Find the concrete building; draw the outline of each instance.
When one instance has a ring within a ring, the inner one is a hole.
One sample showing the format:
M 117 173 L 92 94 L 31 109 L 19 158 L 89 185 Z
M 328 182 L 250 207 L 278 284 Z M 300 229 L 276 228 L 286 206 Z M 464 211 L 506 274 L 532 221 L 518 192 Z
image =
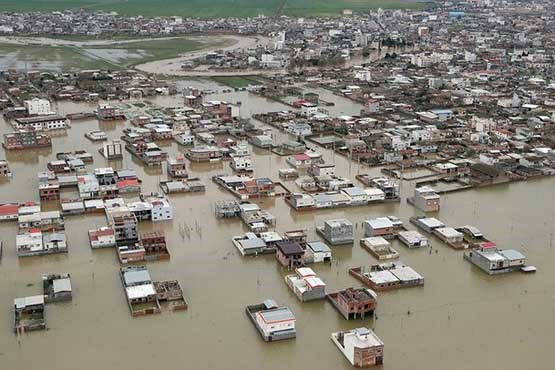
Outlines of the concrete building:
M 105 158 L 110 160 L 119 159 L 123 159 L 122 144 L 119 140 L 115 140 L 113 141 L 104 143 L 102 148 L 99 149 L 99 151 L 104 157 Z
M 383 364 L 384 348 L 384 344 L 378 336 L 372 331 L 366 328 L 357 328 L 352 330 L 332 333 L 331 337 L 333 341 L 344 355 L 354 367 L 366 367 Z
M 49 100 L 37 98 L 32 99 L 24 101 L 24 106 L 27 110 L 27 111 L 30 116 L 41 115 L 48 115 L 52 114 L 51 105 Z
M 44 251 L 42 237 L 42 232 L 37 229 L 32 229 L 27 232 L 16 235 L 16 248 L 18 256 L 30 256 L 43 254 Z
M 347 289 L 334 293 L 329 293 L 328 298 L 339 312 L 343 315 L 344 318 L 348 320 L 355 319 L 364 319 L 368 317 L 372 317 L 377 305 L 377 294 L 372 290 L 365 288 L 347 288 Z
M 306 247 L 305 260 L 306 263 L 310 263 L 331 262 L 332 260 L 332 252 L 330 248 L 323 242 L 316 241 L 314 242 L 308 242 Z
M 113 228 L 116 244 L 116 246 L 120 246 L 133 245 L 138 242 L 138 221 L 135 215 L 129 211 L 125 212 L 122 212 L 118 214 L 109 214 L 109 225 Z
M 278 261 L 281 265 L 286 267 L 290 269 L 302 266 L 304 263 L 304 257 L 305 251 L 298 242 L 291 241 L 280 241 L 276 243 L 276 257 Z
M 131 266 L 121 268 L 120 275 L 132 316 L 137 316 L 156 313 L 162 312 L 157 297 L 155 287 L 150 277 L 148 269 L 144 266 Z
M 393 223 L 389 218 L 385 217 L 381 217 L 374 219 L 368 220 L 364 222 L 364 233 L 365 237 L 375 237 L 380 236 L 386 239 L 394 237 L 394 227 Z
M 42 330 L 46 329 L 46 324 L 44 312 L 45 308 L 44 295 L 38 295 L 21 298 L 16 298 L 14 301 L 14 333 L 24 333 L 28 331 Z
M 234 171 L 239 172 L 251 172 L 254 170 L 252 162 L 252 158 L 248 155 L 244 156 L 240 156 L 232 155 L 231 158 L 230 166 Z
M 289 287 L 302 302 L 319 299 L 322 299 L 326 297 L 326 284 L 317 276 L 313 270 L 307 267 L 295 268 L 295 274 L 285 276 L 285 282 Z
M 90 244 L 93 249 L 99 248 L 103 248 L 114 247 L 116 244 L 115 234 L 114 230 L 110 227 L 102 227 L 98 229 L 89 230 L 88 232 Z
M 54 114 L 46 115 L 33 117 L 19 118 L 15 119 L 12 124 L 16 130 L 24 132 L 47 131 L 52 130 L 56 130 L 69 128 L 70 124 L 69 120 L 66 117 Z
M 496 247 L 495 243 L 488 242 L 490 243 L 485 243 L 480 247 L 470 251 L 464 255 L 465 259 L 469 261 L 482 270 L 491 275 L 496 274 L 506 273 L 514 271 L 518 271 L 525 267 L 526 257 L 521 253 L 515 250 L 501 250 Z
M 37 148 L 50 147 L 52 146 L 51 137 L 45 134 L 38 132 L 32 131 L 27 132 L 16 132 L 8 134 L 4 134 L 4 140 L 3 145 L 6 150 L 17 150 Z
M 11 177 L 12 175 L 12 174 L 9 168 L 8 162 L 5 160 L 0 160 L 0 177 Z
M 246 310 L 247 314 L 265 341 L 271 342 L 274 341 L 295 338 L 296 336 L 296 330 L 295 325 L 296 321 L 295 317 L 289 308 L 278 306 L 276 302 L 271 299 L 267 299 L 262 304 L 246 306 Z
M 434 189 L 428 186 L 423 186 L 415 189 L 413 198 L 409 200 L 409 203 L 412 203 L 415 207 L 424 212 L 438 212 L 440 209 L 440 196 L 436 193 Z
M 176 157 L 168 157 L 166 161 L 167 165 L 166 167 L 168 175 L 172 177 L 181 178 L 187 178 L 188 174 L 186 168 L 186 164 L 184 155 L 179 155 Z
M 399 231 L 398 236 L 399 240 L 408 247 L 411 248 L 425 247 L 428 246 L 428 239 L 419 233 L 418 231 L 411 230 L 409 231 Z
M 153 198 L 148 200 L 151 206 L 151 211 L 152 215 L 151 218 L 154 222 L 158 221 L 162 221 L 169 220 L 173 219 L 173 208 L 169 202 L 168 198 Z
M 316 230 L 320 233 L 325 240 L 332 245 L 347 244 L 353 243 L 354 239 L 354 233 L 353 224 L 349 220 L 345 219 L 334 219 L 325 221 L 323 226 L 318 226 Z
M 66 273 L 60 274 L 51 274 L 43 275 L 42 278 L 45 301 L 47 303 L 53 302 L 68 301 L 72 299 L 72 288 L 70 279 L 70 275 Z

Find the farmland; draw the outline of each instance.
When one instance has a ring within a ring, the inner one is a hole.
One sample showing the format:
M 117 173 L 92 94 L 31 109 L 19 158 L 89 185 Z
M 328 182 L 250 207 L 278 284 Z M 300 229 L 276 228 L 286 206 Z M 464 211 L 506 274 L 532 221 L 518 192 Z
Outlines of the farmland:
M 4 11 L 47 11 L 62 10 L 72 8 L 82 8 L 92 10 L 114 11 L 124 15 L 163 16 L 180 15 L 178 16 L 207 18 L 216 17 L 248 17 L 263 14 L 268 16 L 280 14 L 295 16 L 307 16 L 311 15 L 328 16 L 339 15 L 343 9 L 351 9 L 356 12 L 380 8 L 388 9 L 405 8 L 418 8 L 424 4 L 413 0 L 209 0 L 165 0 L 162 7 L 160 2 L 148 0 L 30 0 L 23 1 L 9 0 L 0 0 L 0 8 Z

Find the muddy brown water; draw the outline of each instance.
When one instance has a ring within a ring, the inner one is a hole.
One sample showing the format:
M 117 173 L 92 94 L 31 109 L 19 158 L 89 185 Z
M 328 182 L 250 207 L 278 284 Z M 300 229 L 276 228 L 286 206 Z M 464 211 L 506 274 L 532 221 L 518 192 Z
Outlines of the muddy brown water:
M 443 196 L 439 219 L 450 225 L 474 224 L 503 248 L 519 248 L 539 271 L 534 275 L 514 274 L 490 277 L 463 260 L 461 254 L 432 239 L 434 253 L 429 254 L 427 249 L 410 250 L 394 242 L 403 260 L 427 279 L 423 287 L 380 293 L 376 320 L 345 321 L 327 301 L 300 303 L 282 279 L 287 272 L 278 266 L 273 256 L 243 258 L 233 246 L 229 238 L 247 231 L 239 220 L 217 220 L 213 214 L 213 201 L 233 198 L 210 181 L 210 175 L 230 171 L 226 164 L 193 164 L 188 167 L 191 175 L 202 179 L 208 185 L 206 194 L 171 195 L 175 216 L 174 221 L 140 225 L 142 230 L 161 229 L 165 232 L 171 254 L 170 261 L 147 263 L 153 280 L 178 279 L 189 305 L 188 311 L 137 318 L 131 318 L 118 274 L 119 264 L 114 250 L 90 250 L 86 230 L 106 224 L 103 215 L 67 216 L 66 222 L 69 250 L 67 254 L 17 259 L 15 251 L 16 224 L 0 223 L 0 238 L 4 243 L 4 254 L 0 266 L 0 369 L 28 369 L 61 370 L 184 368 L 213 369 L 350 369 L 350 365 L 330 340 L 330 332 L 364 326 L 372 327 L 385 343 L 385 369 L 546 369 L 551 367 L 553 342 L 555 338 L 555 251 L 552 242 L 555 223 L 553 208 L 554 179 L 544 179 Z M 99 145 L 84 139 L 84 132 L 101 128 L 112 138 L 118 138 L 124 123 L 99 124 L 96 120 L 74 122 L 66 137 L 54 138 L 52 150 L 2 153 L 10 162 L 14 177 L 0 182 L 0 202 L 38 200 L 36 175 L 57 152 L 84 149 L 92 153 L 96 161 L 90 168 L 112 165 L 116 168 L 134 167 L 142 179 L 144 192 L 156 191 L 159 179 L 165 178 L 165 170 L 147 169 L 132 159 L 126 151 L 122 162 L 107 162 L 96 152 Z M 311 239 L 318 240 L 313 227 L 327 219 L 345 217 L 358 224 L 356 236 L 362 235 L 361 222 L 367 218 L 386 215 L 397 215 L 412 229 L 407 218 L 418 213 L 407 202 L 304 213 L 293 212 L 281 199 L 264 199 L 258 203 L 277 217 L 276 231 L 307 227 Z M 41 294 L 40 275 L 47 272 L 70 272 L 75 296 L 70 303 L 49 304 L 46 309 L 47 330 L 17 336 L 12 333 L 14 297 Z M 284 342 L 264 343 L 244 312 L 244 305 L 258 303 L 269 297 L 290 307 L 297 317 L 297 339 Z M 327 284 L 329 292 L 360 284 L 346 272 L 348 268 L 376 262 L 372 256 L 358 246 L 358 239 L 353 247 L 333 247 L 333 264 L 311 265 Z M 210 97 L 242 102 L 242 115 L 288 108 L 243 92 Z M 253 157 L 257 175 L 277 179 L 277 169 L 289 167 L 283 158 L 255 148 Z M 377 169 L 370 170 L 349 164 L 345 158 L 323 151 L 327 161 L 337 163 L 337 173 L 353 178 L 359 172 L 380 173 Z M 58 110 L 62 113 L 90 110 L 95 107 L 85 104 L 59 103 Z M 337 113 L 352 114 L 361 108 L 336 97 Z M 180 98 L 160 97 L 155 102 L 168 106 L 181 104 Z M 190 237 L 179 235 L 180 224 L 191 227 Z M 173 143 L 164 148 L 174 155 L 183 150 Z M 413 185 L 406 181 L 402 187 L 405 196 L 411 193 Z M 4 122 L 0 122 L 2 133 L 11 130 Z

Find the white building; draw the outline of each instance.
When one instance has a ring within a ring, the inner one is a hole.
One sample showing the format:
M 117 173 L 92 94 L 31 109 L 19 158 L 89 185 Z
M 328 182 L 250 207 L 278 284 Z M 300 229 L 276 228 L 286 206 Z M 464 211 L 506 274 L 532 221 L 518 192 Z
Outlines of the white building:
M 32 98 L 34 99 L 24 101 L 24 105 L 29 115 L 48 115 L 53 113 L 51 109 L 51 105 L 48 99 Z
M 43 246 L 42 233 L 40 230 L 32 230 L 26 233 L 16 235 L 16 248 L 18 256 L 32 255 L 41 254 L 43 250 Z
M 115 234 L 114 230 L 110 227 L 102 227 L 98 229 L 89 230 L 88 232 L 91 248 L 102 248 L 113 247 L 116 245 Z
M 425 247 L 428 246 L 428 242 L 427 238 L 422 235 L 417 231 L 413 230 L 408 231 L 400 231 L 398 234 L 399 240 L 408 247 L 411 248 Z
M 194 143 L 194 137 L 190 132 L 186 132 L 184 133 L 180 133 L 174 136 L 174 140 L 178 143 L 182 145 L 193 145 Z
M 383 364 L 383 358 L 384 344 L 378 336 L 372 331 L 366 328 L 357 328 L 352 330 L 343 332 L 332 333 L 331 338 L 344 355 L 354 367 L 365 367 Z
M 485 133 L 489 133 L 493 130 L 496 129 L 497 125 L 495 121 L 489 118 L 472 117 L 474 118 L 471 121 L 471 125 L 472 125 L 476 132 Z
M 100 149 L 100 153 L 107 159 L 120 159 L 123 157 L 122 150 L 122 145 L 120 141 L 116 140 L 112 141 L 114 142 L 108 142 L 104 143 L 102 148 Z
M 173 209 L 169 201 L 165 198 L 157 198 L 149 201 L 152 206 L 152 221 L 160 221 L 169 220 L 173 219 Z
M 355 72 L 354 78 L 361 81 L 370 82 L 371 80 L 371 74 L 370 70 L 366 69 L 362 69 Z
M 312 133 L 312 129 L 310 125 L 306 123 L 296 123 L 289 125 L 286 130 L 287 131 L 293 135 L 298 136 L 304 136 L 311 135 Z
M 246 171 L 248 172 L 253 171 L 252 159 L 251 159 L 250 155 L 242 156 L 231 155 L 231 161 L 230 165 L 233 170 L 238 171 Z
M 362 204 L 366 204 L 368 201 L 368 195 L 365 191 L 365 189 L 358 187 L 346 187 L 348 188 L 343 188 L 342 187 L 341 192 L 348 196 L 350 199 L 350 204 L 353 205 Z
M 301 104 L 301 112 L 306 115 L 313 115 L 317 113 L 318 113 L 318 105 L 313 103 L 305 102 Z
M 81 199 L 92 198 L 96 197 L 99 193 L 100 189 L 100 185 L 97 178 L 92 174 L 85 174 L 78 177 L 78 187 L 79 195 Z
M 307 264 L 310 259 L 313 263 L 328 262 L 332 262 L 332 253 L 331 248 L 324 243 L 319 241 L 309 242 L 308 241 L 305 256 L 305 261 Z
M 435 212 L 439 211 L 440 207 L 440 195 L 437 194 L 434 189 L 428 186 L 422 186 L 421 188 L 416 188 L 414 192 L 414 196 L 412 199 L 414 206 L 424 212 Z
M 255 314 L 256 325 L 262 333 L 263 337 L 267 338 L 271 338 L 280 333 L 281 332 L 295 331 L 295 323 L 296 319 L 288 307 L 277 307 L 271 309 L 260 311 Z
M 367 195 L 368 202 L 379 201 L 385 200 L 385 193 L 381 189 L 375 188 L 366 188 L 364 189 Z
M 65 129 L 70 127 L 70 122 L 66 117 L 55 114 L 50 114 L 48 115 L 44 115 L 31 117 L 17 118 L 12 122 L 13 127 L 20 131 L 43 131 Z

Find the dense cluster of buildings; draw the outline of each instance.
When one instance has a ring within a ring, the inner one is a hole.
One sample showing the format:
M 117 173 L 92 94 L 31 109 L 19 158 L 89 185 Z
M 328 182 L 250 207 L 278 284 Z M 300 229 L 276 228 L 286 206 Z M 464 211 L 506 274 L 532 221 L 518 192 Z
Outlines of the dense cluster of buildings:
M 214 207 L 216 218 L 239 217 L 248 232 L 230 239 L 242 257 L 274 253 L 278 268 L 291 272 L 283 277 L 286 285 L 301 302 L 327 298 L 345 320 L 372 318 L 377 307 L 378 292 L 423 286 L 425 279 L 416 269 L 398 260 L 400 253 L 391 245 L 394 238 L 409 250 L 429 247 L 432 240 L 457 250 L 465 250 L 464 259 L 489 274 L 536 271 L 519 251 L 500 248 L 473 226 L 452 227 L 429 215 L 445 208 L 442 193 L 555 174 L 555 56 L 553 3 L 537 0 L 524 7 L 517 1 L 485 0 L 443 5 L 424 11 L 378 11 L 334 19 L 270 18 L 205 20 L 176 17 L 144 18 L 78 10 L 45 14 L 38 23 L 36 13 L 0 14 L 0 33 L 21 34 L 92 35 L 149 35 L 209 32 L 269 35 L 270 44 L 250 50 L 215 51 L 196 59 L 188 69 L 203 63 L 211 69 L 261 68 L 279 70 L 248 90 L 285 103 L 292 109 L 257 114 L 253 117 L 290 135 L 279 144 L 271 132 L 240 116 L 240 104 L 208 99 L 198 88 L 183 88 L 183 105 L 170 108 L 159 107 L 145 100 L 143 109 L 130 103 L 99 104 L 95 112 L 77 113 L 70 119 L 95 118 L 101 121 L 127 121 L 119 140 L 105 141 L 99 151 L 107 159 L 122 159 L 124 148 L 143 164 L 165 166 L 168 180 L 158 181 L 164 194 L 204 190 L 204 185 L 191 176 L 187 163 L 228 162 L 229 171 L 212 175 L 212 181 L 238 199 L 218 201 Z M 38 203 L 0 203 L 0 220 L 17 222 L 16 251 L 22 257 L 69 251 L 64 232 L 64 216 L 97 212 L 105 216 L 107 224 L 87 231 L 91 248 L 114 248 L 121 266 L 119 273 L 132 316 L 160 313 L 165 301 L 173 311 L 188 308 L 177 280 L 153 282 L 146 267 L 132 264 L 171 258 L 163 231 L 141 231 L 141 223 L 173 220 L 174 210 L 168 196 L 156 194 L 144 195 L 135 169 L 104 167 L 87 170 L 93 156 L 83 151 L 58 154 L 37 177 L 40 202 L 55 202 L 60 210 L 44 211 Z M 175 93 L 174 84 L 130 72 L 83 71 L 72 75 L 9 71 L 0 73 L 0 105 L 15 132 L 3 135 L 6 150 L 51 147 L 50 131 L 69 129 L 70 118 L 54 113 L 49 99 L 97 100 L 102 97 L 122 98 Z M 415 181 L 414 194 L 406 199 L 418 215 L 409 220 L 418 230 L 409 230 L 396 215 L 372 217 L 358 225 L 345 218 L 326 219 L 313 229 L 323 241 L 308 239 L 308 229 L 276 231 L 276 217 L 249 199 L 281 196 L 296 211 L 311 211 L 350 206 L 367 206 L 377 202 L 401 202 L 401 184 Z M 376 259 L 370 266 L 350 267 L 346 271 L 365 287 L 343 287 L 329 294 L 326 284 L 308 264 L 331 263 L 333 248 L 354 245 L 359 229 L 364 234 L 358 243 Z M 15 299 L 15 331 L 45 329 L 44 303 L 71 297 L 69 274 L 44 277 L 45 295 Z M 383 364 L 384 342 L 370 329 L 362 327 L 331 334 L 331 339 L 353 366 L 364 367 Z M 265 341 L 296 338 L 296 319 L 291 309 L 270 299 L 246 307 L 246 313 Z M 318 147 L 349 158 L 350 163 L 381 167 L 381 176 L 356 175 L 362 186 L 335 173 L 335 164 L 327 163 Z M 281 181 L 250 174 L 255 170 L 248 144 L 284 158 L 285 167 L 276 172 Z M 362 105 L 359 114 L 331 116 L 325 107 L 331 105 L 309 89 L 315 86 Z M 157 143 L 177 141 L 178 156 L 169 156 Z M 102 131 L 86 133 L 93 142 L 108 139 Z M 11 175 L 7 161 L 0 161 L 0 176 Z M 74 199 L 64 198 L 66 188 L 73 190 Z M 122 199 L 123 194 L 138 194 L 138 199 Z
M 154 76 L 149 76 L 134 70 L 114 71 L 93 69 L 89 70 L 81 70 L 75 73 L 34 70 L 0 70 L 0 104 L 11 109 L 4 112 L 5 116 L 12 117 L 27 112 L 30 116 L 45 115 L 54 113 L 46 98 L 58 101 L 82 101 L 95 102 L 102 99 L 122 99 L 148 97 L 175 94 L 177 90 L 175 84 L 170 81 Z M 36 97 L 37 92 L 41 94 L 41 98 Z

